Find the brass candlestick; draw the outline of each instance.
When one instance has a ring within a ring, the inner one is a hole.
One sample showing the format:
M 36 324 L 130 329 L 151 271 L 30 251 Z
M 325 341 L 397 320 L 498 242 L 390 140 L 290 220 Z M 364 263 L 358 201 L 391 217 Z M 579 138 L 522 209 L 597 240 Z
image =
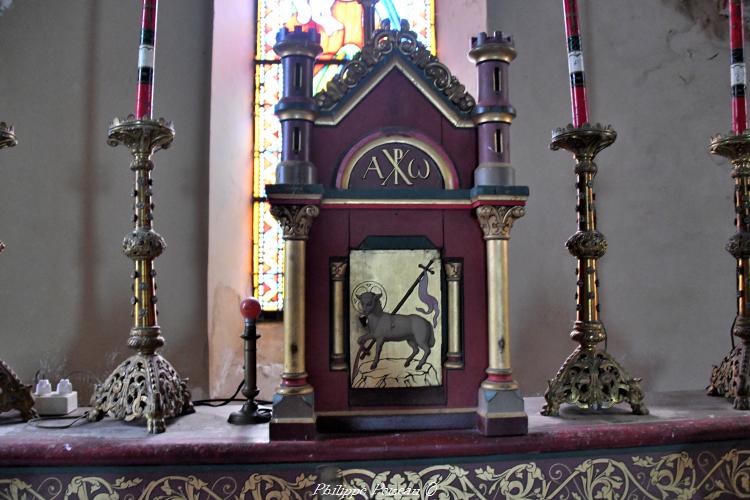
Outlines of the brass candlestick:
M 546 403 L 542 411 L 543 415 L 551 416 L 558 415 L 560 405 L 565 403 L 592 410 L 611 407 L 620 403 L 629 403 L 634 414 L 647 414 L 639 379 L 630 377 L 624 369 L 606 350 L 598 349 L 597 344 L 607 339 L 606 332 L 599 315 L 597 260 L 605 254 L 607 247 L 606 238 L 597 231 L 593 184 L 597 169 L 594 159 L 597 154 L 615 141 L 617 133 L 609 126 L 584 124 L 580 127 L 569 126 L 552 131 L 551 150 L 565 149 L 572 153 L 576 161 L 578 231 L 566 241 L 566 247 L 577 260 L 577 314 L 571 338 L 580 344 L 564 363 L 555 377 L 549 382 L 545 397 Z
M 740 341 L 722 361 L 719 367 L 714 366 L 707 391 L 709 395 L 723 396 L 733 400 L 734 409 L 745 410 L 750 409 L 749 397 L 750 393 L 750 296 L 748 291 L 750 264 L 750 134 L 747 130 L 744 134 L 724 136 L 718 135 L 712 139 L 709 150 L 713 154 L 721 155 L 729 159 L 733 167 L 731 175 L 735 183 L 735 223 L 737 231 L 726 245 L 726 249 L 737 261 L 737 312 L 732 328 L 732 335 L 737 337 Z
M 33 407 L 34 401 L 31 393 L 32 387 L 28 385 L 24 385 L 15 372 L 4 362 L 0 358 L 0 413 L 12 410 L 16 410 L 20 411 L 22 418 L 26 421 L 37 416 L 36 412 Z M 0 122 L 0 149 L 8 148 L 17 145 L 17 140 L 12 126 L 8 125 L 4 122 Z M 0 252 L 5 249 L 5 245 L 0 241 Z
M 131 115 L 124 120 L 115 119 L 109 129 L 108 144 L 112 146 L 125 145 L 134 157 L 129 168 L 135 172 L 134 205 L 134 230 L 123 239 L 123 253 L 134 262 L 132 300 L 134 324 L 127 345 L 138 352 L 118 366 L 102 385 L 97 385 L 92 400 L 93 408 L 89 416 L 90 421 L 100 420 L 104 415 L 128 421 L 146 417 L 148 433 L 165 432 L 165 419 L 193 412 L 187 379 L 182 379 L 168 361 L 155 352 L 165 343 L 157 322 L 155 272 L 153 262 L 166 248 L 165 240 L 153 228 L 152 178 L 151 173 L 154 167 L 151 157 L 155 152 L 170 145 L 174 136 L 173 125 L 162 120 L 136 119 Z

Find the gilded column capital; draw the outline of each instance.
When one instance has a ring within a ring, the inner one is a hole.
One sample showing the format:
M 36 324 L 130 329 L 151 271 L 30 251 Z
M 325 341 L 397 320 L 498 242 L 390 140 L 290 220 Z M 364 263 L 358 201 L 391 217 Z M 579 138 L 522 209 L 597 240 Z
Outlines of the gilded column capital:
M 476 212 L 485 240 L 504 239 L 506 240 L 510 238 L 510 232 L 514 222 L 525 215 L 525 207 L 521 206 L 504 206 L 485 205 L 478 207 Z
M 460 281 L 462 274 L 462 263 L 457 261 L 449 261 L 444 263 L 444 267 L 447 281 Z
M 330 276 L 333 281 L 343 281 L 345 277 L 348 263 L 345 261 L 332 261 L 330 264 Z
M 284 240 L 307 240 L 314 218 L 319 215 L 319 208 L 315 205 L 273 205 L 271 208 L 271 215 L 278 221 L 282 228 Z

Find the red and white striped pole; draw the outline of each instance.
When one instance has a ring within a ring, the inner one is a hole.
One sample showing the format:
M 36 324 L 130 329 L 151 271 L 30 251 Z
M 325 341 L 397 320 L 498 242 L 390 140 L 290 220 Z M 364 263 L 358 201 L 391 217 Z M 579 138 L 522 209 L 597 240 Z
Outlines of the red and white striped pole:
M 583 55 L 581 45 L 580 30 L 577 3 L 577 0 L 563 0 L 566 38 L 567 44 L 568 64 L 570 80 L 571 103 L 573 120 L 573 126 L 579 127 L 588 121 L 588 117 Z
M 136 119 L 147 118 L 152 118 L 153 91 L 154 77 L 154 57 L 156 37 L 157 9 L 158 0 L 142 0 L 142 8 L 140 40 L 138 62 L 138 76 L 136 106 L 135 114 Z
M 729 0 L 730 36 L 731 60 L 731 83 L 732 105 L 732 130 L 734 134 L 742 134 L 747 127 L 746 99 L 745 95 L 746 83 L 746 75 L 744 57 L 744 34 L 743 9 L 742 0 Z

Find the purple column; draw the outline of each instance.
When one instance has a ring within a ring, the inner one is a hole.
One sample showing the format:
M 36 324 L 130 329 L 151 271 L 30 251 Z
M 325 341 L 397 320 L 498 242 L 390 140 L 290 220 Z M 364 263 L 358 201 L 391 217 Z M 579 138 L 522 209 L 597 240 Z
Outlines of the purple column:
M 281 58 L 284 82 L 282 97 L 274 109 L 281 122 L 282 134 L 282 160 L 276 171 L 276 184 L 314 184 L 317 179 L 316 170 L 310 159 L 310 144 L 312 125 L 315 119 L 317 108 L 312 95 L 313 68 L 315 59 L 322 51 L 320 44 L 320 35 L 315 31 L 304 31 L 298 25 L 293 31 L 283 28 L 277 35 L 274 50 Z
M 515 109 L 510 105 L 508 97 L 508 72 L 509 64 L 516 56 L 516 51 L 511 37 L 497 31 L 491 36 L 483 32 L 472 38 L 469 59 L 476 64 L 478 77 L 478 99 L 472 117 L 478 129 L 478 152 L 479 164 L 475 170 L 474 177 L 474 186 L 502 186 L 515 184 L 515 172 L 510 163 L 509 146 L 510 126 L 515 115 Z

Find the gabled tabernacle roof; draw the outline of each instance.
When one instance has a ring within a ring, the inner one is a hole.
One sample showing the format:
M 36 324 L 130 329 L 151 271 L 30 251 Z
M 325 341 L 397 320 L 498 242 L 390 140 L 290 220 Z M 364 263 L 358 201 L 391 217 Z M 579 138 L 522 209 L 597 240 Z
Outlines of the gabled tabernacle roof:
M 321 125 L 336 125 L 361 101 L 363 97 L 393 69 L 397 68 L 432 102 L 453 125 L 460 127 L 473 127 L 471 115 L 476 103 L 475 99 L 467 92 L 464 85 L 418 40 L 415 32 L 411 31 L 407 21 L 402 20 L 400 30 L 391 30 L 389 21 L 385 20 L 359 53 L 349 62 L 344 65 L 339 73 L 328 84 L 326 89 L 316 94 L 314 98 L 320 110 L 315 123 Z

